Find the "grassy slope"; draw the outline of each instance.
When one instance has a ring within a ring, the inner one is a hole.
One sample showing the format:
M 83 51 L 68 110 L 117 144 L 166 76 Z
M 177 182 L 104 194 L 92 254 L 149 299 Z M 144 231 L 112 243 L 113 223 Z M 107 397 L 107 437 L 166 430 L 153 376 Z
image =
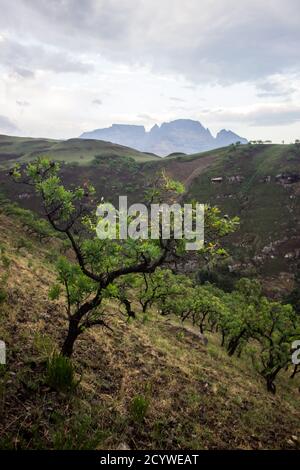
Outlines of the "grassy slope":
M 17 161 L 21 163 L 28 162 L 38 156 L 46 155 L 55 160 L 84 165 L 90 164 L 96 155 L 101 155 L 105 157 L 116 156 L 126 156 L 131 157 L 140 162 L 161 159 L 154 155 L 146 154 L 130 148 L 108 142 L 94 140 L 72 139 L 64 141 L 48 139 L 41 139 L 14 137 L 0 135 L 0 168 L 7 168 Z
M 132 164 L 111 152 L 110 143 L 107 148 L 102 149 L 103 160 L 96 166 L 86 165 L 78 167 L 69 165 L 63 169 L 64 180 L 69 184 L 79 184 L 88 179 L 95 185 L 98 195 L 117 204 L 119 195 L 128 195 L 130 203 L 142 200 L 145 188 L 151 181 L 157 172 L 164 169 L 174 178 L 183 182 L 187 188 L 187 197 L 196 198 L 199 202 L 217 204 L 225 214 L 241 216 L 241 227 L 237 234 L 231 238 L 230 248 L 237 260 L 243 261 L 245 265 L 251 262 L 265 276 L 277 276 L 279 272 L 292 273 L 297 260 L 286 258 L 286 254 L 300 250 L 300 206 L 299 202 L 300 182 L 285 187 L 275 182 L 275 175 L 287 171 L 299 173 L 300 151 L 293 145 L 260 145 L 244 146 L 234 149 L 228 147 L 199 154 L 155 160 L 140 161 Z M 71 154 L 79 158 L 78 145 L 91 146 L 90 153 L 82 163 L 96 154 L 93 145 L 105 144 L 98 141 L 75 140 L 55 143 L 56 153 L 54 158 L 71 160 Z M 19 198 L 19 191 L 27 196 L 21 202 L 31 208 L 36 208 L 34 198 L 27 197 L 28 188 L 22 187 L 18 189 L 8 180 L 5 174 L 0 172 L 0 184 L 9 197 L 14 199 Z M 261 250 L 272 242 L 280 242 L 274 247 L 275 252 L 264 256 Z M 232 183 L 227 178 L 234 175 L 239 175 L 243 177 L 242 183 Z M 223 176 L 223 183 L 213 184 L 210 179 L 217 176 Z M 271 176 L 271 183 L 265 183 L 261 181 L 267 176 Z M 264 259 L 252 261 L 256 255 Z M 64 147 L 68 148 L 69 156 L 65 155 Z
M 240 259 L 248 260 L 255 255 L 260 255 L 263 248 L 271 242 L 282 241 L 275 250 L 275 257 L 265 259 L 263 269 L 267 273 L 271 274 L 279 269 L 289 271 L 290 261 L 284 258 L 285 254 L 300 247 L 299 229 L 300 215 L 300 206 L 299 202 L 300 188 L 300 183 L 284 186 L 277 183 L 275 177 L 278 173 L 289 172 L 300 174 L 300 151 L 293 146 L 270 145 L 264 146 L 243 147 L 235 151 L 229 149 L 218 159 L 207 170 L 203 172 L 192 181 L 189 188 L 188 195 L 202 201 L 218 205 L 224 212 L 230 215 L 240 215 L 241 225 L 239 232 L 231 239 L 235 245 L 234 251 L 238 254 Z M 241 183 L 232 183 L 227 178 L 238 174 L 244 178 Z M 210 178 L 223 176 L 223 182 L 213 184 Z M 271 183 L 261 182 L 265 176 L 271 176 Z
M 0 384 L 0 448 L 95 448 L 114 449 L 125 445 L 139 449 L 190 449 L 237 448 L 252 449 L 275 448 L 294 448 L 300 445 L 299 377 L 292 383 L 284 373 L 279 378 L 277 396 L 268 395 L 259 376 L 252 370 L 249 357 L 229 358 L 219 346 L 219 337 L 210 334 L 207 349 L 200 344 L 191 327 L 182 327 L 176 320 L 159 317 L 153 310 L 147 317 L 140 316 L 135 322 L 127 323 L 114 304 L 107 304 L 108 320 L 114 330 L 113 334 L 98 328 L 88 332 L 77 342 L 74 360 L 81 382 L 71 396 L 60 394 L 48 388 L 43 381 L 43 363 L 52 348 L 59 344 L 66 327 L 63 304 L 56 302 L 50 302 L 47 297 L 48 287 L 56 279 L 51 262 L 57 246 L 53 243 L 41 244 L 33 238 L 28 239 L 20 222 L 0 212 L 1 244 L 0 276 L 4 273 L 3 256 L 10 260 L 9 275 L 7 288 L 8 299 L 0 314 L 0 337 L 6 341 L 8 349 L 8 369 Z M 141 423 L 137 422 L 131 410 L 132 399 L 144 395 L 150 402 L 146 417 Z

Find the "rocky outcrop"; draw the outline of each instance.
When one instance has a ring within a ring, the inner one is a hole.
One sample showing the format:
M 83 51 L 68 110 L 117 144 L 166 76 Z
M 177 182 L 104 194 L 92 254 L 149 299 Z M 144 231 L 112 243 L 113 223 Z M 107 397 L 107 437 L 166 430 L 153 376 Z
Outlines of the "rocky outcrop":
M 275 180 L 276 178 L 276 182 L 281 184 L 284 185 L 288 185 L 296 183 L 300 181 L 300 174 L 296 173 L 290 173 L 286 172 L 288 173 L 283 173 L 276 175 Z

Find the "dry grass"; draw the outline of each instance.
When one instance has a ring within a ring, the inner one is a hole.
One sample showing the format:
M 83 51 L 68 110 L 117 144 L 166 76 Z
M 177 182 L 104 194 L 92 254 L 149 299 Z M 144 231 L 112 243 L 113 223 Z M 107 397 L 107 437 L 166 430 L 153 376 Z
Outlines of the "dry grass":
M 22 227 L 0 214 L 2 251 L 10 261 L 7 285 L 8 298 L 0 317 L 0 337 L 6 341 L 8 349 L 8 366 L 2 377 L 0 392 L 0 448 L 89 448 L 114 449 L 125 445 L 134 449 L 212 449 L 219 448 L 265 449 L 298 448 L 300 441 L 299 377 L 294 383 L 284 374 L 279 378 L 277 396 L 268 395 L 259 376 L 253 370 L 248 357 L 230 358 L 219 345 L 219 336 L 208 333 L 209 343 L 206 348 L 200 344 L 192 326 L 184 327 L 174 319 L 166 319 L 153 312 L 128 323 L 113 303 L 107 304 L 107 313 L 114 333 L 98 328 L 85 333 L 77 342 L 74 357 L 74 364 L 80 384 L 71 395 L 54 392 L 45 383 L 45 360 L 52 350 L 58 348 L 66 329 L 63 304 L 50 302 L 48 298 L 48 289 L 55 276 L 52 266 L 46 260 L 48 247 L 33 240 L 26 247 L 16 248 Z M 136 401 L 150 403 L 142 419 L 137 421 L 132 409 Z M 0 277 L 4 270 L 0 263 Z

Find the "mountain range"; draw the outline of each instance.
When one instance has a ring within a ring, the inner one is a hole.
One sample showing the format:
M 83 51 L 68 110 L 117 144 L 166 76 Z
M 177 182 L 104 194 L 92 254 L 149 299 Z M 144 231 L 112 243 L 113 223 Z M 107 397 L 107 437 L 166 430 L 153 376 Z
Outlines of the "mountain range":
M 214 149 L 226 146 L 238 142 L 245 144 L 249 141 L 230 130 L 222 129 L 214 138 L 209 129 L 204 127 L 199 121 L 188 119 L 178 119 L 173 121 L 164 123 L 159 126 L 155 124 L 148 133 L 142 125 L 114 124 L 108 128 L 96 129 L 92 131 L 83 133 L 79 138 L 86 139 L 92 139 L 109 141 L 113 143 L 135 148 L 140 151 L 155 153 L 156 155 L 165 156 L 174 153 L 183 153 L 190 154 Z

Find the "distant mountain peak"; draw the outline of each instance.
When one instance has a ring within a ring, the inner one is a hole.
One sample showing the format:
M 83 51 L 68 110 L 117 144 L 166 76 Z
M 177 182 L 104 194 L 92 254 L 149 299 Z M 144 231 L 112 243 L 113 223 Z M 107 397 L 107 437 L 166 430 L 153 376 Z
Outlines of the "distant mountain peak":
M 247 144 L 248 140 L 242 137 L 230 130 L 222 129 L 217 134 L 215 139 L 219 147 L 226 146 L 235 143 L 239 142 L 243 144 Z
M 177 152 L 189 154 L 209 150 L 220 147 L 229 145 L 238 141 L 242 143 L 247 143 L 247 140 L 239 136 L 230 130 L 222 129 L 214 139 L 209 129 L 204 127 L 201 122 L 194 120 L 181 118 L 169 122 L 165 122 L 160 125 L 155 124 L 148 133 L 143 125 L 118 124 L 114 124 L 110 127 L 83 133 L 79 138 L 88 139 L 105 140 L 137 149 L 141 151 L 154 153 L 162 156 Z

